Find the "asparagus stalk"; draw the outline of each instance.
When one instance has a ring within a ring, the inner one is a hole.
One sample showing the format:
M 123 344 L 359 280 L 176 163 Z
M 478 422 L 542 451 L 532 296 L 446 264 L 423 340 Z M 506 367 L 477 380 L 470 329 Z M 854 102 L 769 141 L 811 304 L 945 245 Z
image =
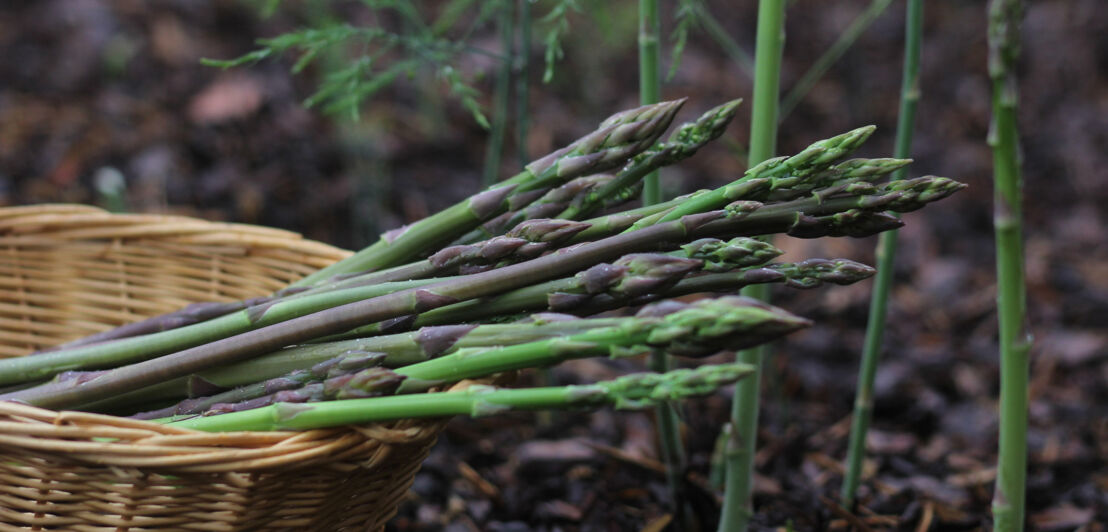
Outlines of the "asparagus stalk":
M 500 262 L 512 263 L 530 259 L 544 252 L 559 246 L 574 235 L 589 227 L 588 223 L 565 220 L 535 219 L 521 222 L 505 234 L 472 244 L 451 246 L 438 251 L 426 259 L 386 270 L 350 276 L 335 276 L 331 281 L 308 288 L 296 288 L 278 292 L 278 296 L 284 298 L 298 298 L 348 288 L 363 287 L 390 282 L 406 281 L 452 274 Z
M 832 189 L 858 182 L 874 182 L 885 176 L 902 169 L 912 162 L 911 159 L 891 158 L 880 158 L 870 159 L 858 158 L 848 160 L 830 167 L 822 171 L 801 176 L 788 176 L 781 178 L 773 178 L 770 192 L 760 199 L 767 201 L 786 201 L 797 198 L 819 189 Z
M 577 314 L 588 315 L 630 305 L 639 305 L 663 299 L 705 292 L 734 293 L 747 286 L 769 283 L 783 283 L 789 287 L 805 289 L 819 286 L 825 282 L 842 285 L 851 284 L 870 277 L 874 272 L 873 268 L 847 259 L 809 259 L 800 263 L 782 263 L 730 272 L 706 274 L 684 278 L 671 288 L 628 300 L 616 299 L 603 295 L 595 297 L 587 302 L 568 311 Z
M 749 299 L 732 296 L 698 301 L 692 304 L 672 302 L 644 307 L 634 319 L 621 322 L 619 326 L 593 329 L 575 335 L 489 350 L 483 349 L 465 349 L 425 362 L 397 369 L 397 373 L 418 381 L 453 382 L 500 372 L 552 365 L 573 358 L 631 355 L 657 350 L 695 357 L 755 344 L 783 335 L 808 325 L 808 321 L 790 314 L 781 309 L 770 307 Z
M 503 56 L 500 61 L 495 84 L 493 119 L 490 130 L 490 135 L 486 149 L 485 169 L 482 183 L 486 186 L 492 185 L 498 177 L 504 148 L 509 109 L 510 90 L 512 81 L 514 57 L 516 52 L 514 45 L 514 16 L 512 3 L 504 3 L 500 7 L 497 24 L 500 35 Z
M 640 84 L 640 103 L 645 104 L 652 104 L 659 101 L 661 96 L 661 77 L 659 71 L 659 37 L 661 24 L 659 14 L 659 0 L 639 0 L 639 35 L 638 33 Z M 646 177 L 645 186 L 643 193 L 644 203 L 653 204 L 660 202 L 660 190 L 657 171 L 655 171 Z
M 882 347 L 886 320 L 888 295 L 893 278 L 897 240 L 897 231 L 881 233 L 876 253 L 878 273 L 873 285 L 863 352 L 861 359 L 843 482 L 840 496 L 845 507 L 849 508 L 853 506 L 861 475 L 862 464 L 865 454 L 865 443 L 873 407 L 873 388 Z M 920 96 L 919 79 L 919 66 L 923 17 L 923 0 L 909 0 L 907 4 L 905 28 L 905 44 L 901 96 L 897 127 L 895 155 L 899 157 L 907 157 L 910 153 L 916 106 Z M 906 169 L 897 169 L 892 179 L 903 179 L 906 175 Z
M 129 323 L 113 329 L 81 338 L 70 342 L 39 351 L 33 354 L 46 353 L 79 347 L 175 329 L 209 320 L 264 302 L 268 298 L 255 298 L 233 302 L 210 302 L 192 303 L 179 310 L 135 322 Z
M 306 430 L 336 426 L 362 424 L 389 420 L 467 415 L 477 417 L 523 410 L 592 408 L 608 405 L 621 409 L 642 409 L 664 400 L 676 400 L 713 393 L 719 386 L 729 384 L 750 374 L 751 367 L 740 364 L 707 365 L 694 369 L 675 370 L 664 374 L 648 373 L 635 374 L 587 385 L 525 389 L 501 389 L 480 385 L 472 386 L 462 391 L 324 402 L 316 404 L 297 404 L 281 403 L 249 411 L 179 420 L 167 419 L 173 426 L 211 432 L 242 431 Z
M 1020 25 L 1023 14 L 1023 3 L 1018 0 L 993 0 L 989 5 L 989 72 L 992 82 L 992 104 L 993 118 L 989 138 L 993 153 L 995 190 L 994 219 L 997 258 L 998 312 L 1000 352 L 999 443 L 996 484 L 992 504 L 996 530 L 1002 532 L 1022 532 L 1025 520 L 1029 354 L 1032 344 L 1026 321 L 1026 293 L 1022 228 L 1022 178 L 1020 166 L 1019 135 L 1017 119 L 1018 89 L 1016 66 L 1020 50 Z
M 615 114 L 604 121 L 599 129 L 564 148 L 533 162 L 521 173 L 445 210 L 406 227 L 383 234 L 378 242 L 339 262 L 322 269 L 296 282 L 292 286 L 310 286 L 338 274 L 376 270 L 402 264 L 424 251 L 431 250 L 450 242 L 485 221 L 509 209 L 513 198 L 518 200 L 527 192 L 547 189 L 577 177 L 614 168 L 652 144 L 666 130 L 684 99 L 640 107 Z
M 604 200 L 611 198 L 641 180 L 648 174 L 662 167 L 674 164 L 693 155 L 704 145 L 720 136 L 734 117 L 738 107 L 742 100 L 736 99 L 709 110 L 695 121 L 681 125 L 667 141 L 634 157 L 630 163 L 620 171 L 615 179 L 591 192 L 558 214 L 557 218 L 576 219 L 591 214 L 603 205 Z M 647 205 L 660 203 L 656 201 Z
M 280 403 L 304 403 L 330 400 L 357 399 L 390 395 L 403 382 L 403 378 L 387 368 L 374 367 L 329 378 L 321 382 L 310 382 L 301 386 L 232 402 L 218 402 L 206 405 L 206 410 L 177 415 L 210 415 L 245 411 Z M 169 415 L 168 411 L 159 411 L 144 414 L 143 419 L 159 419 L 150 416 L 165 413 Z
M 546 192 L 537 199 L 520 209 L 507 212 L 489 221 L 458 239 L 454 244 L 466 244 L 493 237 L 504 233 L 525 220 L 552 217 L 567 219 L 563 216 L 555 216 L 569 205 L 577 198 L 588 194 L 595 188 L 613 180 L 615 176 L 609 173 L 600 173 L 577 178 Z
M 858 145 L 869 133 L 856 134 L 859 130 L 837 137 L 830 142 L 816 144 L 790 158 L 771 159 L 776 152 L 780 73 L 784 42 L 785 0 L 759 0 L 755 56 L 754 94 L 749 153 L 749 164 L 754 166 L 738 181 L 779 177 L 791 173 L 813 172 L 817 170 L 816 160 L 831 160 L 852 150 L 851 139 L 858 139 Z M 728 446 L 724 500 L 718 530 L 722 532 L 746 532 L 752 511 L 753 462 L 758 422 L 761 367 L 764 350 L 742 350 L 737 359 L 754 367 L 752 379 L 736 384 L 731 416 L 732 436 Z M 756 285 L 745 289 L 746 294 L 764 300 L 768 299 L 769 292 L 767 288 Z M 689 202 L 707 205 L 725 202 L 709 194 Z M 683 210 L 694 206 L 681 205 L 662 216 L 661 221 L 673 216 L 682 216 Z M 840 138 L 842 146 L 833 141 Z
M 383 353 L 373 353 L 362 351 L 350 351 L 342 355 L 318 363 L 307 369 L 298 369 L 281 376 L 271 378 L 259 377 L 260 381 L 209 396 L 187 399 L 167 408 L 142 413 L 131 416 L 137 419 L 154 419 L 171 416 L 203 413 L 219 403 L 239 403 L 245 401 L 251 401 L 285 391 L 301 388 L 306 385 L 345 375 L 352 375 L 368 368 L 376 366 L 387 356 Z

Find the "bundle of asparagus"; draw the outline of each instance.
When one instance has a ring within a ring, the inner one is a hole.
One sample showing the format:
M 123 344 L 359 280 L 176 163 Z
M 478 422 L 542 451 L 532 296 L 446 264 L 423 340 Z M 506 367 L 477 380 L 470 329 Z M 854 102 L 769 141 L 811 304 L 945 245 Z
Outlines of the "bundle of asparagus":
M 684 101 L 678 100 L 623 111 L 606 119 L 596 131 L 528 165 L 524 171 L 422 221 L 381 235 L 380 241 L 267 297 L 226 304 L 202 303 L 30 356 L 0 361 L 0 384 L 9 386 L 1 398 L 45 407 L 122 413 L 208 430 L 302 428 L 404 417 L 490 413 L 510 408 L 580 407 L 611 403 L 643 406 L 653 401 L 699 393 L 747 374 L 746 367 L 727 366 L 557 390 L 490 390 L 484 386 L 457 393 L 424 393 L 450 383 L 590 356 L 623 356 L 657 350 L 691 358 L 759 344 L 807 325 L 805 320 L 756 301 L 728 296 L 683 305 L 669 298 L 696 293 L 729 293 L 754 283 L 780 283 L 799 288 L 856 282 L 873 274 L 872 268 L 846 259 L 769 263 L 782 252 L 755 237 L 780 233 L 799 237 L 866 236 L 902 225 L 886 211 L 910 212 L 964 187 L 948 178 L 926 177 L 876 185 L 880 178 L 910 162 L 902 159 L 843 159 L 871 136 L 870 126 L 815 143 L 796 155 L 764 161 L 727 185 L 647 207 L 617 210 L 639 192 L 644 175 L 690 156 L 725 130 L 739 101 L 717 106 L 658 142 Z M 604 311 L 647 305 L 631 316 L 587 317 Z M 136 415 L 162 403 L 170 406 Z

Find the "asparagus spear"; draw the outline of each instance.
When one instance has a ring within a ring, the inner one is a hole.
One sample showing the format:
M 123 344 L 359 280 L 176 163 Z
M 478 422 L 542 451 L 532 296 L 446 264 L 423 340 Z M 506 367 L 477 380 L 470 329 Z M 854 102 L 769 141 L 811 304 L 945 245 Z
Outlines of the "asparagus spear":
M 33 354 L 45 353 L 138 336 L 174 329 L 198 323 L 241 310 L 264 301 L 269 298 L 254 298 L 235 302 L 203 302 L 190 304 L 179 310 L 131 323 L 112 329 L 39 351 Z
M 254 431 L 301 430 L 402 419 L 450 416 L 454 415 L 485 416 L 521 410 L 593 408 L 608 405 L 623 409 L 641 409 L 660 402 L 713 393 L 718 387 L 735 382 L 752 372 L 752 368 L 744 364 L 726 364 L 671 371 L 663 374 L 641 373 L 586 385 L 525 389 L 500 389 L 488 386 L 472 386 L 462 391 L 324 402 L 316 404 L 297 404 L 281 403 L 249 411 L 179 420 L 167 419 L 172 426 L 212 432 L 249 430 Z
M 722 187 L 709 194 L 703 194 L 684 202 L 660 218 L 658 222 L 673 220 L 692 213 L 719 208 L 735 199 L 732 192 L 728 193 L 729 187 L 757 179 L 769 179 L 772 187 L 772 179 L 790 176 L 806 176 L 823 170 L 836 160 L 852 152 L 863 143 L 875 131 L 875 126 L 865 126 L 837 136 L 814 143 L 797 154 L 790 157 L 771 158 L 747 170 L 742 177 L 728 186 Z M 632 229 L 640 228 L 647 224 L 641 221 L 633 225 Z
M 426 259 L 385 270 L 350 276 L 346 275 L 334 276 L 332 280 L 309 288 L 301 287 L 279 292 L 278 295 L 286 298 L 299 297 L 348 288 L 361 287 L 385 283 L 429 278 L 455 273 L 461 269 L 480 266 L 501 261 L 518 262 L 532 258 L 563 243 L 577 233 L 588 228 L 588 223 L 565 220 L 537 219 L 522 222 L 503 235 L 467 245 L 450 246 L 437 252 Z
M 825 283 L 848 285 L 871 277 L 876 272 L 872 267 L 847 259 L 810 259 L 797 263 L 779 263 L 722 273 L 712 273 L 684 278 L 672 287 L 667 289 L 628 300 L 618 300 L 606 295 L 600 295 L 575 308 L 565 310 L 577 314 L 588 315 L 624 306 L 645 304 L 656 300 L 706 292 L 733 293 L 747 286 L 766 283 L 783 283 L 787 286 L 802 289 L 813 288 Z
M 598 130 L 559 150 L 529 164 L 523 172 L 455 205 L 406 227 L 383 234 L 378 242 L 337 263 L 322 269 L 296 282 L 291 286 L 309 286 L 338 274 L 377 270 L 405 263 L 424 251 L 433 250 L 455 239 L 485 221 L 509 209 L 512 198 L 518 199 L 528 192 L 547 189 L 577 177 L 614 168 L 652 144 L 667 128 L 684 99 L 645 106 L 615 114 L 604 121 Z
M 615 179 L 587 194 L 559 214 L 557 218 L 574 219 L 588 215 L 597 210 L 604 201 L 635 183 L 640 182 L 645 176 L 662 167 L 674 164 L 694 155 L 701 147 L 720 136 L 733 118 L 742 99 L 736 99 L 709 110 L 695 121 L 681 125 L 665 143 L 660 144 L 647 151 L 635 156 L 629 164 L 621 170 Z
M 585 195 L 597 187 L 616 179 L 615 175 L 607 173 L 599 173 L 577 178 L 548 191 L 536 200 L 520 209 L 507 212 L 492 219 L 456 240 L 454 244 L 466 244 L 493 237 L 505 233 L 508 229 L 517 225 L 522 221 L 537 218 L 550 218 L 561 212 L 577 198 Z M 564 215 L 557 218 L 567 219 Z
M 301 388 L 306 385 L 345 375 L 352 375 L 368 368 L 376 366 L 387 356 L 383 353 L 373 353 L 362 351 L 350 351 L 339 356 L 318 363 L 306 369 L 298 369 L 281 376 L 270 378 L 262 377 L 260 381 L 210 396 L 187 399 L 167 408 L 142 413 L 131 416 L 137 419 L 155 419 L 163 417 L 201 413 L 220 403 L 237 403 L 274 395 L 279 392 Z

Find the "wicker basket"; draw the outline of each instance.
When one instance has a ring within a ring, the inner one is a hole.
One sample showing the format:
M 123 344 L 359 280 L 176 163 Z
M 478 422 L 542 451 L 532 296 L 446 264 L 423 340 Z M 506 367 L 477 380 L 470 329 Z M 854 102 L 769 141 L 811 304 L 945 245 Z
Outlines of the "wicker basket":
M 46 410 L 0 401 L 0 529 L 95 531 L 186 530 L 376 530 L 392 516 L 441 428 L 442 421 L 406 421 L 389 424 L 302 432 L 204 433 L 103 415 Z M 0 209 L 0 357 L 16 356 L 199 301 L 227 301 L 267 294 L 307 273 L 350 254 L 288 232 L 245 225 L 208 222 L 185 217 L 111 214 L 92 207 L 60 205 Z

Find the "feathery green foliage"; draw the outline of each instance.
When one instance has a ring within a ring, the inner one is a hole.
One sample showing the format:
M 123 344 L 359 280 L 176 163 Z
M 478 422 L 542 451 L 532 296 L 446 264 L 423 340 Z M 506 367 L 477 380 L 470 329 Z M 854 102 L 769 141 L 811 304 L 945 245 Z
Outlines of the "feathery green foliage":
M 468 40 L 475 30 L 486 25 L 502 11 L 511 9 L 511 2 L 504 0 L 481 2 L 473 17 L 461 17 L 461 10 L 472 2 L 456 0 L 443 9 L 436 20 L 428 21 L 414 1 L 400 0 L 393 2 L 366 3 L 375 16 L 396 15 L 404 22 L 405 32 L 390 31 L 383 26 L 356 26 L 344 23 L 332 23 L 322 27 L 305 28 L 257 41 L 258 48 L 237 58 L 226 60 L 204 59 L 203 63 L 212 66 L 228 68 L 286 56 L 296 56 L 291 71 L 298 74 L 330 53 L 348 58 L 340 68 L 324 72 L 319 88 L 304 103 L 310 107 L 317 107 L 328 113 L 346 113 L 356 118 L 361 105 L 402 78 L 415 76 L 419 72 L 432 72 L 483 128 L 489 128 L 490 124 L 478 99 L 480 92 L 454 66 L 463 54 L 491 54 L 470 45 Z
M 178 420 L 168 419 L 172 426 L 212 432 L 248 430 L 262 431 L 285 430 L 302 430 L 401 419 L 466 415 L 477 417 L 522 410 L 593 408 L 608 405 L 621 409 L 643 409 L 662 401 L 675 400 L 711 393 L 719 387 L 750 375 L 751 368 L 741 364 L 723 365 L 707 365 L 694 369 L 676 370 L 662 374 L 652 373 L 634 374 L 592 384 L 560 387 L 523 389 L 502 389 L 489 386 L 472 386 L 462 391 L 324 402 L 315 404 L 280 403 L 262 408 L 227 414 Z

